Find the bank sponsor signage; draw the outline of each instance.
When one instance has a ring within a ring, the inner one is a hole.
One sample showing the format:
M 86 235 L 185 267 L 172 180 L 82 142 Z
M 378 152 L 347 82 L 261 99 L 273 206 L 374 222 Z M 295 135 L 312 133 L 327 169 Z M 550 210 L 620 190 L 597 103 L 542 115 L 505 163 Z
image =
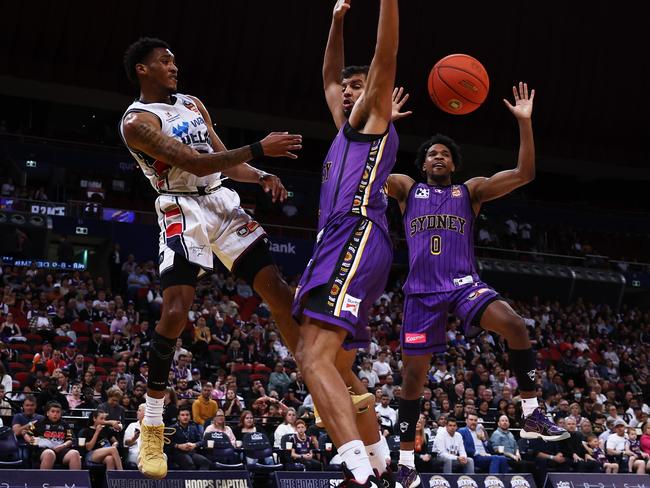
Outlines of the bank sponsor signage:
M 548 473 L 545 483 L 545 488 L 650 488 L 650 475 L 589 473 Z
M 0 488 L 90 488 L 91 486 L 88 471 L 56 470 L 36 470 L 17 469 L 13 470 L 0 470 Z

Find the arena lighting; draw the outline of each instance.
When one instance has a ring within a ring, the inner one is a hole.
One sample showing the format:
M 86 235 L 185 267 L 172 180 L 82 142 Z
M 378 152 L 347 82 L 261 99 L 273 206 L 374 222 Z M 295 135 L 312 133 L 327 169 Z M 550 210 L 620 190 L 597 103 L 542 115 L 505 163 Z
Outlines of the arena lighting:
M 26 160 L 26 167 L 31 168 L 36 168 L 37 164 L 38 163 L 34 160 Z
M 88 233 L 88 229 L 89 228 L 85 227 L 78 226 L 77 228 L 76 226 L 75 233 L 78 235 L 87 235 Z

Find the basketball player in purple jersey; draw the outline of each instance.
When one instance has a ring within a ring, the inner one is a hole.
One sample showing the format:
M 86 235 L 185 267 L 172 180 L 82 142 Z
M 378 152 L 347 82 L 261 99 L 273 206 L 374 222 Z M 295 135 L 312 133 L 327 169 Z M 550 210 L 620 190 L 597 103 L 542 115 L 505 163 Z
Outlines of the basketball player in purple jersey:
M 356 412 L 345 385 L 355 354 L 338 354 L 343 344 L 347 350 L 367 346 L 369 341 L 367 325 L 369 308 L 385 289 L 387 273 L 392 261 L 392 252 L 385 214 L 388 200 L 382 188 L 395 162 L 398 140 L 391 118 L 398 38 L 398 0 L 381 0 L 375 53 L 368 71 L 360 69 L 343 71 L 343 18 L 350 5 L 350 0 L 341 0 L 336 4 L 324 62 L 323 73 L 326 98 L 339 132 L 332 144 L 323 164 L 318 237 L 313 256 L 306 269 L 296 292 L 294 315 L 301 324 L 297 353 L 297 359 L 320 415 L 348 470 L 342 486 L 374 486 L 378 484 L 356 424 Z
M 405 488 L 414 488 L 421 483 L 414 466 L 415 428 L 420 411 L 420 398 L 432 355 L 446 350 L 446 326 L 448 311 L 462 319 L 466 335 L 481 328 L 502 335 L 508 342 L 510 363 L 515 373 L 522 399 L 524 422 L 521 437 L 557 441 L 567 438 L 569 434 L 554 424 L 539 410 L 535 390 L 535 358 L 524 321 L 491 287 L 481 282 L 476 270 L 473 246 L 473 225 L 482 203 L 498 198 L 533 180 L 535 173 L 534 141 L 531 118 L 533 109 L 534 90 L 529 94 L 527 84 L 521 83 L 513 89 L 515 104 L 503 100 L 519 124 L 520 140 L 518 163 L 515 169 L 500 172 L 490 177 L 475 177 L 460 185 L 452 185 L 452 176 L 461 164 L 460 149 L 452 139 L 439 134 L 424 143 L 418 151 L 416 166 L 426 177 L 426 183 L 418 183 L 406 175 L 391 175 L 388 179 L 388 194 L 397 200 L 402 212 L 409 252 L 409 273 L 404 287 L 405 299 L 401 340 L 403 355 L 403 380 L 399 411 L 401 449 L 397 479 Z

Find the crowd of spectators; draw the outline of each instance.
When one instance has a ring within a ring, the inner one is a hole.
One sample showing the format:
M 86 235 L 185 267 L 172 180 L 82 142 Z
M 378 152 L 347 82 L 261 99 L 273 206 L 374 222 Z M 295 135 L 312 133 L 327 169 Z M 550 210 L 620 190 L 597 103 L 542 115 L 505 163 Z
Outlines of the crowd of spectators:
M 447 326 L 448 352 L 434 357 L 423 392 L 416 448 L 418 468 L 439 471 L 533 472 L 539 477 L 548 470 L 641 472 L 649 469 L 650 439 L 650 311 L 624 306 L 619 310 L 581 300 L 569 305 L 535 300 L 510 303 L 524 317 L 537 353 L 537 394 L 542 410 L 571 432 L 571 439 L 557 444 L 517 439 L 521 420 L 516 379 L 509 368 L 506 343 L 489 333 L 467 341 L 456 317 L 450 315 Z M 163 301 L 154 263 L 138 263 L 130 256 L 106 278 L 85 272 L 55 273 L 47 270 L 7 266 L 0 268 L 0 415 L 11 424 L 20 444 L 32 445 L 34 465 L 46 469 L 57 463 L 77 469 L 80 454 L 86 465 L 103 464 L 108 469 L 134 468 L 148 370 L 147 349 Z M 314 453 L 323 432 L 314 425 L 313 402 L 296 364 L 281 338 L 267 307 L 246 283 L 229 274 L 215 274 L 200 282 L 182 336 L 178 339 L 165 402 L 164 422 L 174 430 L 167 448 L 171 466 L 186 469 L 206 469 L 210 466 L 209 443 L 217 433 L 239 446 L 245 433 L 265 432 L 277 449 L 283 447 L 283 437 L 294 436 L 289 459 L 320 470 L 323 462 Z M 377 422 L 387 439 L 396 434 L 402 363 L 399 344 L 403 297 L 399 282 L 393 282 L 371 310 L 370 323 L 372 341 L 368 349 L 359 351 L 355 368 L 367 388 L 376 395 Z

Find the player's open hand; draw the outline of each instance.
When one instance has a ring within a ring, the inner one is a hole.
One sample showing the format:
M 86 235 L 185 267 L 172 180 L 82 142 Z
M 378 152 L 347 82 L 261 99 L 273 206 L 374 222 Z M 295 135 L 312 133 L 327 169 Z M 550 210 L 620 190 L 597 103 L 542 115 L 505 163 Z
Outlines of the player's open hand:
M 260 177 L 260 184 L 266 193 L 270 193 L 272 197 L 272 200 L 274 203 L 279 200 L 281 202 L 285 201 L 288 195 L 286 190 L 281 181 L 280 178 L 275 175 L 267 173 Z M 270 397 L 265 397 L 269 400 L 273 400 Z
M 507 99 L 503 99 L 503 100 L 507 107 L 517 119 L 530 119 L 532 116 L 533 106 L 533 102 L 536 90 L 532 89 L 529 95 L 529 92 L 527 83 L 520 82 L 518 86 L 513 86 L 513 92 L 515 103 L 513 106 Z
M 403 87 L 395 87 L 393 91 L 392 98 L 392 111 L 391 120 L 395 121 L 409 116 L 414 112 L 410 111 L 401 112 L 402 107 L 406 103 L 409 98 L 409 94 L 404 92 Z
M 271 157 L 288 157 L 292 159 L 297 159 L 298 156 L 292 152 L 302 148 L 302 135 L 288 134 L 288 132 L 272 132 L 260 141 L 263 149 L 264 155 Z
M 350 0 L 337 0 L 333 12 L 333 17 L 336 19 L 342 19 L 350 8 Z

